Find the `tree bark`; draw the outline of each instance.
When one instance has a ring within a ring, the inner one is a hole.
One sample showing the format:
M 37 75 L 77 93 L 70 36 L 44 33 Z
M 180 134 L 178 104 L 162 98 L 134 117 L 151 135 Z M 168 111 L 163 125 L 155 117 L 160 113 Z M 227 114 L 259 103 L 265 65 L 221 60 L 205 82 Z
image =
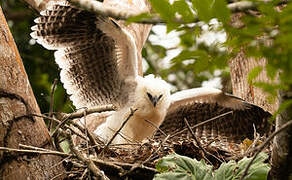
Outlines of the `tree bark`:
M 285 131 L 279 134 L 275 137 L 273 141 L 273 145 L 271 161 L 272 168 L 270 173 L 273 178 L 273 179 L 282 180 L 289 179 L 289 175 L 291 180 L 292 176 L 292 163 L 291 165 L 292 159 L 292 128 L 290 127 Z M 276 130 L 289 121 L 291 121 L 292 117 L 292 107 L 290 104 L 290 106 L 278 115 L 276 119 Z M 290 85 L 290 89 L 287 91 L 279 91 L 279 98 L 281 104 L 287 100 L 292 100 L 292 88 Z
M 0 6 L 0 147 L 19 148 L 19 144 L 23 144 L 50 149 L 53 147 L 50 141 L 50 137 L 43 119 L 26 116 L 32 113 L 41 114 L 37 104 L 27 77 L 22 61 L 7 24 L 1 8 Z M 65 171 L 61 164 L 54 167 L 52 167 L 62 160 L 60 157 L 52 155 L 28 155 L 16 153 L 11 153 L 0 151 L 0 176 L 4 179 L 49 179 Z

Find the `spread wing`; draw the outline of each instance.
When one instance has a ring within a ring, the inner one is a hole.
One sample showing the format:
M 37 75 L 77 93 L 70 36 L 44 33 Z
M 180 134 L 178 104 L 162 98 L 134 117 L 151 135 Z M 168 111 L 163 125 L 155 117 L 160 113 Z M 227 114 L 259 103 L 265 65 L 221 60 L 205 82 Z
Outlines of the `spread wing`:
M 41 13 L 41 17 L 35 19 L 36 25 L 32 27 L 33 32 L 30 35 L 45 47 L 52 50 L 57 50 L 55 53 L 55 59 L 61 70 L 61 80 L 64 84 L 66 90 L 74 104 L 78 108 L 95 106 L 108 104 L 112 104 L 118 107 L 127 102 L 127 98 L 134 88 L 129 86 L 125 80 L 137 77 L 137 52 L 135 43 L 131 35 L 120 27 L 117 23 L 110 19 L 87 11 L 76 8 L 67 3 L 63 4 L 55 4 Z
M 164 121 L 159 128 L 167 134 L 174 134 L 186 128 L 186 131 L 181 134 L 177 134 L 177 138 L 183 134 L 187 134 L 187 127 L 185 124 L 184 118 L 186 118 L 190 125 L 193 126 L 200 123 L 225 113 L 227 114 L 194 129 L 196 136 L 206 140 L 215 139 L 224 139 L 233 142 L 237 142 L 241 141 L 245 138 L 253 138 L 254 130 L 254 125 L 260 134 L 262 134 L 269 131 L 269 124 L 267 121 L 271 115 L 259 107 L 248 103 L 237 97 L 230 95 L 228 95 L 217 89 L 203 88 L 198 88 L 194 89 L 184 90 L 171 95 L 171 103 Z M 158 131 L 155 137 L 160 137 L 162 134 Z M 227 113 L 231 111 L 233 113 Z
M 118 24 L 124 29 L 125 29 L 130 32 L 130 34 L 134 37 L 136 44 L 137 48 L 138 64 L 138 71 L 139 75 L 143 76 L 142 65 L 142 55 L 141 51 L 150 31 L 152 25 L 148 24 L 133 23 L 129 24 L 119 19 Z M 138 14 L 146 12 L 150 12 L 151 8 L 151 6 L 148 0 L 107 0 L 103 2 L 103 6 L 108 6 L 114 8 L 118 11 L 129 12 L 129 13 Z

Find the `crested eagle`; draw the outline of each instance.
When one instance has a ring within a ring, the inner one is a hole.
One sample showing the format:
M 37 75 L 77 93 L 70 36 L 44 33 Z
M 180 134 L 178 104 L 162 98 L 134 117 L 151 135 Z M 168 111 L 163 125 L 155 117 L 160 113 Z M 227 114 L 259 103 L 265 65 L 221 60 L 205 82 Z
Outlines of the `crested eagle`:
M 104 122 L 93 130 L 102 141 L 107 142 L 119 128 L 128 115 L 130 107 L 137 110 L 112 143 L 140 142 L 147 138 L 161 138 L 163 133 L 174 134 L 186 128 L 185 119 L 193 126 L 214 117 L 227 112 L 233 112 L 219 118 L 215 121 L 211 121 L 194 129 L 196 136 L 209 139 L 220 138 L 229 141 L 238 142 L 247 137 L 252 137 L 255 129 L 262 134 L 268 131 L 268 119 L 271 115 L 262 109 L 239 98 L 225 93 L 220 90 L 212 88 L 197 88 L 184 90 L 171 94 L 169 86 L 165 81 L 160 78 L 150 75 L 143 77 L 141 70 L 141 50 L 150 29 L 150 25 L 134 24 L 127 26 L 120 21 L 80 9 L 66 3 L 55 3 L 45 10 L 41 12 L 41 16 L 34 20 L 36 24 L 32 29 L 31 36 L 47 49 L 55 50 L 55 60 L 61 70 L 60 76 L 66 90 L 76 108 L 101 106 L 110 104 L 115 106 L 117 110 L 103 116 Z M 141 0 L 133 2 L 137 10 L 149 10 L 149 4 Z M 97 114 L 94 121 L 98 121 L 99 115 Z M 181 137 L 184 132 L 176 135 Z M 156 131 L 159 126 L 161 131 Z

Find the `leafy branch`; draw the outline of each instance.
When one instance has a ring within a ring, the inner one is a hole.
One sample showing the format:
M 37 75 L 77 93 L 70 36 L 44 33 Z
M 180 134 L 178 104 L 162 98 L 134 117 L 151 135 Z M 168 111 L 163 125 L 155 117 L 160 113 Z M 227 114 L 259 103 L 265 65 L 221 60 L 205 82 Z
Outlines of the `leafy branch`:
M 158 14 L 150 14 L 147 12 L 133 12 L 133 10 L 118 10 L 112 7 L 104 6 L 101 2 L 88 0 L 68 0 L 72 3 L 91 12 L 105 16 L 114 18 L 118 20 L 123 20 L 128 21 L 145 24 L 163 24 L 167 23 L 164 18 L 163 20 Z M 257 7 L 257 3 L 256 3 L 249 1 L 238 1 L 240 2 L 236 2 L 229 4 L 227 6 L 230 11 L 233 12 L 245 11 L 249 9 L 254 9 Z M 187 23 L 191 23 L 198 22 L 199 18 L 193 14 L 193 18 L 191 22 L 185 22 L 184 18 L 180 18 L 174 17 L 172 20 L 173 22 L 182 24 Z M 152 2 L 154 1 L 149 1 Z M 154 4 L 153 2 L 152 5 Z

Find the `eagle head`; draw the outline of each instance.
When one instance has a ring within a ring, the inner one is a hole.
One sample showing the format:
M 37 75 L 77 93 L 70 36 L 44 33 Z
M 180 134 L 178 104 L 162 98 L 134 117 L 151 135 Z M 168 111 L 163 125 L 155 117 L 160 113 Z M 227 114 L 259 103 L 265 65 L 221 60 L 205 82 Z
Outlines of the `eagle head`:
M 170 88 L 169 84 L 160 78 L 156 77 L 153 76 L 155 75 L 149 75 L 144 77 L 139 77 L 137 80 L 138 84 L 136 89 L 136 93 L 135 93 L 137 98 L 136 101 L 136 108 L 141 112 L 147 114 L 153 114 L 153 111 L 166 112 L 169 106 L 170 102 Z

